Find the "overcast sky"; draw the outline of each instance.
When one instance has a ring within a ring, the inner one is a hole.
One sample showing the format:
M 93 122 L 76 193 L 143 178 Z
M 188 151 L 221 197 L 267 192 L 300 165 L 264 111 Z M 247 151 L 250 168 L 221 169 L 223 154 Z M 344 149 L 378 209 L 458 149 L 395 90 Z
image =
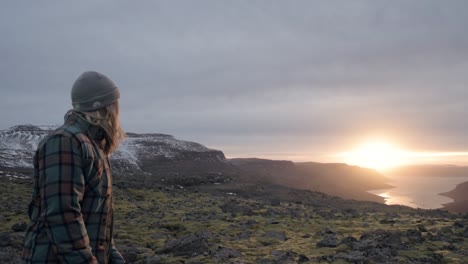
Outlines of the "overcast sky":
M 327 155 L 345 150 L 357 142 L 376 137 L 386 138 L 414 151 L 468 151 L 468 1 L 393 1 L 309 1 L 173 1 L 109 1 L 2 1 L 0 12 L 0 130 L 19 124 L 60 124 L 66 111 L 70 108 L 70 90 L 75 79 L 85 70 L 96 70 L 105 73 L 120 87 L 122 120 L 125 131 L 165 133 L 223 150 L 228 157 L 252 156 L 284 159 L 327 161 Z

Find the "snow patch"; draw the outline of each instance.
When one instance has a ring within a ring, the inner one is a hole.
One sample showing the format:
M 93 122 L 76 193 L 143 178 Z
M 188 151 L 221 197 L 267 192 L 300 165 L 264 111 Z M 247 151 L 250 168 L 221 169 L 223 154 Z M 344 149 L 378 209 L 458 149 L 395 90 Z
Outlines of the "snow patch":
M 121 145 L 119 149 L 111 156 L 111 160 L 119 166 L 119 168 L 132 171 L 136 170 L 140 170 L 141 161 L 161 158 L 170 159 L 174 159 L 187 153 L 194 153 L 194 159 L 199 159 L 195 153 L 204 153 L 216 151 L 198 143 L 179 140 L 170 135 L 158 134 L 140 134 L 128 133 L 127 138 Z M 0 166 L 7 167 L 12 167 L 31 168 L 34 153 L 39 143 L 54 129 L 58 127 L 54 125 L 18 125 L 5 130 L 0 130 Z M 223 156 L 214 155 L 206 158 L 211 160 L 218 161 L 223 160 Z

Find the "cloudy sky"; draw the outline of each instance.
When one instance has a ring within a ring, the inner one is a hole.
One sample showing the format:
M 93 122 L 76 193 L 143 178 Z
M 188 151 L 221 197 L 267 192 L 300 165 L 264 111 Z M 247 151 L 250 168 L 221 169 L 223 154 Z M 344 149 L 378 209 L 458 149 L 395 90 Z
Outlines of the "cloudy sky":
M 165 133 L 223 150 L 228 157 L 243 157 L 252 156 L 279 159 L 333 161 L 332 154 L 348 150 L 357 144 L 377 139 L 391 142 L 411 151 L 450 152 L 468 152 L 468 1 L 378 1 L 374 0 L 362 1 L 240 1 L 109 1 L 4 1 L 0 10 L 0 130 L 19 124 L 59 124 L 70 107 L 70 89 L 77 76 L 87 69 L 101 71 L 114 80 L 121 90 L 122 123 L 126 131 Z

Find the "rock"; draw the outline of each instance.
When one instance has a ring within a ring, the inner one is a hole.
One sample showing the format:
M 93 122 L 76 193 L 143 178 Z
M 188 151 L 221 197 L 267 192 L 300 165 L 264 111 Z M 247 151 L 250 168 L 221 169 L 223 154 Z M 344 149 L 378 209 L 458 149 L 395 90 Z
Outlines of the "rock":
M 278 264 L 277 261 L 267 258 L 258 258 L 260 259 L 256 259 L 255 263 L 258 264 Z
M 300 254 L 298 259 L 298 263 L 301 263 L 310 261 L 310 260 L 306 255 Z
M 177 223 L 175 224 L 169 223 L 165 223 L 167 224 L 160 224 L 160 228 L 163 228 L 169 231 L 175 232 L 179 232 L 187 230 L 186 229 L 186 227 L 181 224 Z
M 319 231 L 315 233 L 314 237 L 322 237 L 326 235 L 334 235 L 338 234 L 334 231 L 328 228 L 326 228 L 324 229 Z
M 268 224 L 274 224 L 275 225 L 281 223 L 279 221 L 275 219 L 272 219 L 268 221 Z
M 388 219 L 382 219 L 384 220 L 380 220 L 379 223 L 382 224 L 387 224 L 394 225 L 396 222 L 394 220 Z
M 348 252 L 341 252 L 337 254 L 336 255 L 335 257 L 339 259 L 343 259 L 351 263 L 367 263 L 367 259 L 363 252 L 359 251 L 352 251 Z
M 128 246 L 123 246 L 119 247 L 119 250 L 122 255 L 128 264 L 129 263 L 135 263 L 137 260 L 139 255 L 145 252 L 136 247 L 132 245 L 126 245 Z
M 336 257 L 333 255 L 327 255 L 325 256 L 313 257 L 311 260 L 312 263 L 324 263 L 322 262 L 329 263 L 334 263 L 336 261 Z
M 0 216 L 0 223 L 3 222 L 7 221 L 7 218 L 5 216 L 1 215 Z
M 152 239 L 167 239 L 168 235 L 165 233 L 157 233 L 153 235 L 152 234 Z
M 455 221 L 453 225 L 455 228 L 463 228 L 465 226 L 462 222 L 458 221 Z
M 272 254 L 276 259 L 276 263 L 296 263 L 294 260 L 297 255 L 298 254 L 292 251 L 285 251 L 287 252 L 275 250 L 271 252 L 273 253 Z
M 421 256 L 411 257 L 409 257 L 409 263 L 417 263 L 432 264 L 436 264 L 443 263 L 443 255 L 436 253 L 429 253 L 431 254 L 426 254 Z
M 446 245 L 442 247 L 442 249 L 447 250 L 451 250 L 451 251 L 459 249 L 453 244 L 451 243 L 448 245 Z
M 238 235 L 237 239 L 241 240 L 245 240 L 250 238 L 251 234 L 251 233 L 247 231 L 244 231 Z
M 428 232 L 427 228 L 423 225 L 422 224 L 418 224 L 417 227 L 420 232 Z
M 371 263 L 387 263 L 394 257 L 398 255 L 398 250 L 402 249 L 406 249 L 407 245 L 401 242 L 402 233 L 398 231 L 388 231 L 380 229 L 363 233 L 358 241 L 354 242 L 350 239 L 344 243 L 351 244 L 352 250 L 346 254 L 349 254 L 340 256 L 344 258 L 349 258 L 349 262 L 350 260 L 355 259 L 352 263 L 368 263 L 367 260 L 372 260 Z M 362 260 L 357 252 L 362 252 L 366 258 L 366 262 Z M 351 251 L 356 251 L 351 254 Z
M 217 259 L 221 259 L 236 258 L 241 257 L 241 253 L 240 251 L 236 249 L 233 249 L 221 247 L 214 253 L 214 255 Z
M 406 235 L 410 242 L 416 243 L 420 243 L 424 241 L 425 240 L 420 231 L 414 229 L 410 229 L 406 231 Z
M 430 236 L 429 238 L 433 241 L 447 241 L 451 239 L 451 238 L 454 234 L 451 227 L 443 227 L 439 229 L 437 229 L 435 230 L 435 234 Z
M 250 228 L 255 225 L 259 223 L 258 222 L 254 220 L 249 220 L 245 222 L 240 224 L 240 227 L 244 229 L 249 228 Z
M 204 254 L 208 254 L 210 252 L 210 248 L 206 234 L 201 233 L 199 234 L 193 234 L 177 239 L 171 240 L 166 242 L 164 246 L 160 251 L 160 253 L 166 253 L 164 254 L 170 253 L 176 256 L 185 256 L 190 257 Z
M 22 232 L 26 231 L 27 227 L 28 226 L 26 222 L 22 222 L 18 223 L 15 223 L 11 228 L 13 231 L 18 232 Z
M 270 238 L 274 238 L 282 241 L 286 241 L 288 239 L 285 234 L 284 232 L 274 231 L 268 231 L 262 236 L 265 237 Z
M 332 234 L 327 234 L 323 239 L 316 243 L 317 247 L 337 247 L 338 243 L 338 241 L 336 235 Z
M 11 241 L 10 242 L 10 237 L 8 233 L 3 233 L 1 234 L 0 235 L 0 247 L 5 247 L 9 246 Z
M 18 250 L 22 250 L 24 237 L 24 233 L 19 233 L 7 232 L 5 233 L 0 233 L 0 247 L 10 247 Z
M 21 251 L 17 249 L 10 247 L 2 247 L 0 251 L 0 262 L 3 264 L 14 264 L 21 263 L 21 258 L 20 260 L 21 252 Z
M 400 249 L 402 244 L 401 235 L 399 232 L 392 232 L 386 239 L 384 243 L 385 243 L 389 246 L 395 249 Z
M 357 218 L 361 216 L 361 213 L 356 210 L 352 209 L 347 209 L 345 210 L 344 211 L 345 215 L 351 218 Z
M 280 199 L 276 198 L 272 198 L 270 202 L 270 205 L 273 206 L 280 206 L 281 204 L 281 203 Z
M 392 232 L 380 229 L 375 230 L 363 233 L 363 234 L 360 239 L 360 242 L 363 242 L 373 244 L 376 246 L 378 245 L 382 245 L 384 247 L 390 247 L 393 249 L 400 249 L 401 245 L 401 238 L 402 234 L 399 232 Z
M 239 214 L 242 215 L 251 216 L 254 214 L 252 209 L 247 205 L 244 205 L 240 204 L 233 200 L 229 201 L 220 206 L 222 212 L 226 213 L 230 213 L 233 215 Z
M 137 264 L 158 264 L 163 263 L 161 257 L 157 256 L 147 256 L 147 257 L 141 260 L 132 263 Z
M 347 237 L 342 240 L 341 240 L 339 244 L 343 244 L 348 246 L 351 247 L 352 247 L 353 243 L 357 242 L 357 239 L 351 236 L 347 236 Z

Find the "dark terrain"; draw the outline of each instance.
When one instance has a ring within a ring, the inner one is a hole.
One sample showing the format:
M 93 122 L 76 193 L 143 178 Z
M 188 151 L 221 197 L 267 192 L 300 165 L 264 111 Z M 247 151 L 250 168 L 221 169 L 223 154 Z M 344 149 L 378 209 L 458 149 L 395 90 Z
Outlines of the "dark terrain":
M 115 189 L 116 206 L 115 241 L 129 263 L 468 263 L 468 216 L 456 215 L 442 210 L 419 210 L 401 206 L 387 206 L 379 203 L 347 200 L 317 192 L 294 189 L 273 184 L 248 182 L 241 180 L 233 180 L 220 184 L 209 183 L 191 184 L 187 186 L 155 183 L 149 188 L 130 183 L 128 178 L 116 176 Z M 0 263 L 18 263 L 24 228 L 27 221 L 26 210 L 32 185 L 30 180 L 2 176 L 0 188 L 1 195 L 0 210 Z

